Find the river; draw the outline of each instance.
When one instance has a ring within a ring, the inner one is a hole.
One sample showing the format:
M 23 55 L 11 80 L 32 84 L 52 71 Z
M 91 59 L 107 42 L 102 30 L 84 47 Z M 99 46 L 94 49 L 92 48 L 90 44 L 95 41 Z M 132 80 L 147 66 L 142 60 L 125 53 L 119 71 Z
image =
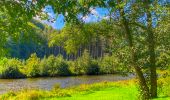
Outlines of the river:
M 63 77 L 57 77 L 35 78 L 19 79 L 0 79 L 0 94 L 3 94 L 7 92 L 12 90 L 13 91 L 17 91 L 23 89 L 36 89 L 51 90 L 55 84 L 60 84 L 60 87 L 63 88 L 74 86 L 76 86 L 82 84 L 90 84 L 105 81 L 114 81 L 125 80 L 129 79 L 133 77 L 132 75 L 124 77 L 120 75 L 98 75 L 94 76 L 79 76 Z

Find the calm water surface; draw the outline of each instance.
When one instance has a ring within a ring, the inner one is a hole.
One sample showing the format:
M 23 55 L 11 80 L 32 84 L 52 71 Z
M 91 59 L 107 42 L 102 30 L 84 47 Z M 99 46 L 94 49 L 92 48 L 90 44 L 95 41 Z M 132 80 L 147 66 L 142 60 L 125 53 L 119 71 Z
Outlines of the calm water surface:
M 38 89 L 51 90 L 55 84 L 60 84 L 61 88 L 65 88 L 67 87 L 74 86 L 82 84 L 90 84 L 105 81 L 113 81 L 124 80 L 132 78 L 134 76 L 128 76 L 124 77 L 119 75 L 101 75 L 97 76 L 79 76 L 65 77 L 61 77 L 45 78 L 40 78 L 24 79 L 0 79 L 0 94 L 6 93 L 7 92 L 11 90 L 16 91 L 23 89 Z

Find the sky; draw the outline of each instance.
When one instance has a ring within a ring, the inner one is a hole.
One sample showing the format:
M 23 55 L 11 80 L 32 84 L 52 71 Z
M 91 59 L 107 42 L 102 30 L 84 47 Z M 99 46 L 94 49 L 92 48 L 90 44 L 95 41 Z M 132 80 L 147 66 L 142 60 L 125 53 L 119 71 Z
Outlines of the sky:
M 92 13 L 87 16 L 78 15 L 78 17 L 82 18 L 85 23 L 94 22 L 101 21 L 99 20 L 105 19 L 109 19 L 109 15 L 108 17 L 109 12 L 106 8 L 102 8 L 97 7 L 89 10 L 92 11 L 90 12 Z M 46 6 L 44 10 L 48 14 L 50 19 L 54 19 L 53 22 L 45 20 L 42 21 L 42 22 L 51 26 L 55 29 L 59 30 L 63 28 L 65 24 L 64 20 L 64 16 L 62 14 L 56 15 L 53 10 L 51 6 Z M 139 20 L 141 22 L 147 24 L 145 23 L 146 19 L 146 15 L 144 15 L 140 17 Z M 170 3 L 170 0 L 160 0 L 159 4 L 160 3 L 168 3 L 166 2 Z M 154 18 L 153 23 L 154 21 L 153 26 L 156 25 L 157 19 L 155 19 Z M 129 5 L 128 3 L 125 9 L 128 9 Z
M 48 14 L 50 19 L 55 19 L 53 22 L 45 20 L 42 21 L 42 22 L 51 26 L 54 28 L 59 30 L 63 28 L 65 24 L 64 20 L 64 16 L 62 14 L 56 15 L 52 9 L 52 7 L 50 6 L 45 6 L 47 7 L 43 10 Z M 97 8 L 93 9 L 90 9 L 91 12 L 92 13 L 87 16 L 84 16 L 78 15 L 78 17 L 82 17 L 82 18 L 85 23 L 92 22 L 96 22 L 101 20 L 102 19 L 108 19 L 109 17 L 107 16 L 108 12 L 109 11 L 105 8 Z

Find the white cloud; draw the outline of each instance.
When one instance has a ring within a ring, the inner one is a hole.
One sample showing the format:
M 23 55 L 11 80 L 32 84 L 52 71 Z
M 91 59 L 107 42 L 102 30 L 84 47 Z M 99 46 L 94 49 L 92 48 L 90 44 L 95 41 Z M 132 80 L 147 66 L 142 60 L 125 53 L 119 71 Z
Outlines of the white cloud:
M 99 16 L 99 13 L 95 10 L 97 9 L 91 8 L 89 10 L 91 14 L 98 16 Z
M 90 8 L 90 10 L 89 8 L 90 14 L 84 16 L 80 15 L 80 20 L 81 18 L 84 22 L 88 23 L 89 22 L 96 22 L 98 19 L 100 15 L 99 15 L 98 11 L 94 8 Z
M 93 15 L 87 15 L 83 17 L 82 16 L 82 20 L 87 23 L 90 22 L 96 22 L 98 19 L 99 18 Z
M 110 19 L 110 16 L 107 16 L 103 17 L 103 19 L 108 20 Z
M 82 19 L 84 21 L 88 19 L 90 17 L 86 15 L 87 16 L 83 16 Z

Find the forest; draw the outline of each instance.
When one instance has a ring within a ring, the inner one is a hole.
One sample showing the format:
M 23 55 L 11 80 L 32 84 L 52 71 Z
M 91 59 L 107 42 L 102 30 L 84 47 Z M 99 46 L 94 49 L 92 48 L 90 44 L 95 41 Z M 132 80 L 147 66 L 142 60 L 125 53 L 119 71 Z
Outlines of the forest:
M 5 100 L 59 100 L 84 100 L 88 99 L 97 100 L 170 100 L 170 0 L 1 0 L 0 3 L 0 99 Z M 32 81 L 31 85 L 27 84 L 30 80 L 33 79 L 41 80 L 42 83 L 48 80 L 49 82 L 46 87 L 41 84 L 36 83 L 37 81 Z M 27 88 L 20 89 L 16 88 L 18 80 L 26 82 L 20 86 L 28 85 Z M 32 88 L 33 84 L 41 85 L 44 88 Z M 75 84 L 62 89 L 62 86 L 70 83 L 70 84 Z M 69 81 L 65 83 L 59 83 L 59 80 Z M 16 86 L 11 86 L 6 84 L 16 84 Z M 51 80 L 56 81 L 52 86 Z M 107 78 L 102 79 L 102 76 Z M 88 82 L 85 82 L 85 77 Z M 118 80 L 115 79 L 119 76 Z M 8 81 L 10 83 L 4 83 Z

